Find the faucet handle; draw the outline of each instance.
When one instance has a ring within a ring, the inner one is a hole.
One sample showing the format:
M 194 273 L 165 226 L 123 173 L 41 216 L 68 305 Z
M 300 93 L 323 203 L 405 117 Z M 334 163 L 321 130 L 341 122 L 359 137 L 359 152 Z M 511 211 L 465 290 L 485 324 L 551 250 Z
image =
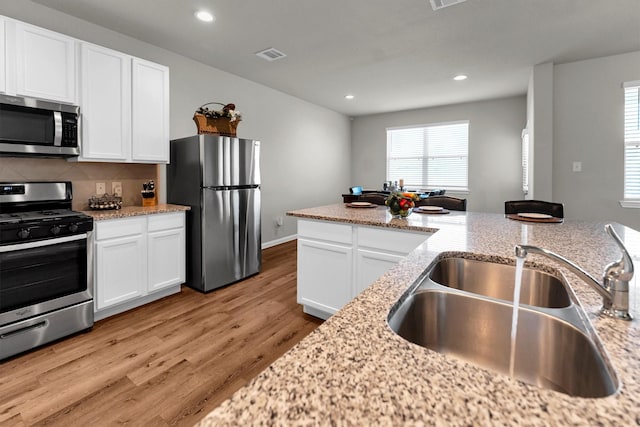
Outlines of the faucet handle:
M 630 255 L 619 236 L 611 224 L 606 224 L 605 229 L 619 247 L 622 253 L 621 259 L 611 263 L 606 267 L 604 276 L 605 280 L 611 278 L 627 282 L 632 279 L 634 272 L 633 262 Z

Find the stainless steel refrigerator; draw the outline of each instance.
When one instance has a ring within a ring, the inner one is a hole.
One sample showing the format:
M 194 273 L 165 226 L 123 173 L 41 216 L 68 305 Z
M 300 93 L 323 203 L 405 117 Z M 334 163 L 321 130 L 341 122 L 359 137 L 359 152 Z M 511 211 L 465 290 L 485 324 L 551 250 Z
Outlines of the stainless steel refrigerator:
M 240 280 L 259 272 L 261 268 L 260 169 L 260 141 L 209 135 L 197 135 L 171 141 L 170 163 L 167 167 L 167 202 L 192 206 L 187 215 L 187 285 L 202 292 L 207 292 Z

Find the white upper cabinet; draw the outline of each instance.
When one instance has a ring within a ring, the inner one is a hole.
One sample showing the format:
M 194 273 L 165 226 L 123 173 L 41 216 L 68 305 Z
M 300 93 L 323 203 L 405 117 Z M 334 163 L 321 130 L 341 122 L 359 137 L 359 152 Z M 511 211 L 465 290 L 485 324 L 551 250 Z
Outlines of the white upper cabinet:
M 80 157 L 68 159 L 75 161 L 138 163 L 169 163 L 169 67 L 144 60 L 6 17 L 0 16 L 0 92 L 10 95 L 25 96 L 80 106 L 82 132 Z
M 82 42 L 80 50 L 80 105 L 83 129 L 81 154 L 77 161 L 91 161 L 137 163 L 169 163 L 169 71 L 167 67 L 98 46 Z
M 132 98 L 132 161 L 140 162 L 169 163 L 169 71 L 168 67 L 139 59 L 133 58 Z
M 5 35 L 5 19 L 0 16 L 0 93 L 6 92 L 6 63 L 5 58 L 6 54 Z
M 126 161 L 129 156 L 131 141 L 131 57 L 122 53 L 87 43 L 82 43 L 80 50 L 80 101 L 82 117 L 82 159 L 93 161 L 105 160 L 118 161 Z
M 76 87 L 76 56 L 75 39 L 44 29 L 16 21 L 15 26 L 15 50 L 16 94 L 26 96 L 73 104 L 77 104 Z

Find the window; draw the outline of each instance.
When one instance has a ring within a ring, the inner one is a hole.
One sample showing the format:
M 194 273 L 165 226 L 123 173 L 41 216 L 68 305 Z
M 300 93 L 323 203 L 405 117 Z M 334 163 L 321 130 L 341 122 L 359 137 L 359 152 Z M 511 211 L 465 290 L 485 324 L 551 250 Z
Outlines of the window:
M 522 131 L 522 186 L 523 192 L 526 196 L 529 192 L 529 149 L 530 145 L 529 140 L 529 133 L 527 128 Z
M 624 143 L 625 147 L 624 154 L 624 199 L 640 199 L 640 81 L 624 82 Z
M 422 188 L 440 188 L 455 191 L 468 191 L 468 121 L 387 129 L 387 180 L 394 181 L 404 179 L 405 187 Z

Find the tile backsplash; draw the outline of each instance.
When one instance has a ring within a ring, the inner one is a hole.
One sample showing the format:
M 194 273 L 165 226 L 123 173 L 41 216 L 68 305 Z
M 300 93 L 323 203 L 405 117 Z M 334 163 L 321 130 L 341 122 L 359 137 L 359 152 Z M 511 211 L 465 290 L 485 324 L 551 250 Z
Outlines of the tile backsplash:
M 107 193 L 111 193 L 111 182 L 121 182 L 123 191 L 123 206 L 141 206 L 142 202 L 141 193 L 143 183 L 151 179 L 158 183 L 158 169 L 156 164 L 95 163 L 85 163 L 73 162 L 61 159 L 20 158 L 0 157 L 0 182 L 15 181 L 71 181 L 73 186 L 73 210 L 88 210 L 88 200 L 96 191 L 96 183 L 105 182 Z

